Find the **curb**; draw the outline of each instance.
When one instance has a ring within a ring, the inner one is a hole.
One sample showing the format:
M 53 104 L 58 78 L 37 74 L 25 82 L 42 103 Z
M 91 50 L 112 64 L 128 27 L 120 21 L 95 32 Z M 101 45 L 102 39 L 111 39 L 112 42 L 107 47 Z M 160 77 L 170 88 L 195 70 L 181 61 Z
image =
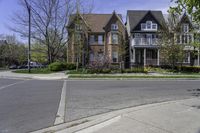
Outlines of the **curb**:
M 146 81 L 151 80 L 158 81 L 173 80 L 171 81 L 176 80 L 200 80 L 200 78 L 70 78 L 69 76 L 68 80 L 84 80 L 82 81 L 87 80 L 95 80 L 93 81 L 98 80 L 142 80 Z
M 0 78 L 4 78 L 13 79 L 27 79 L 31 80 L 29 79 L 43 80 L 67 80 L 68 78 L 68 76 L 64 77 L 46 77 L 32 76 L 24 76 L 20 77 L 12 76 L 0 76 Z

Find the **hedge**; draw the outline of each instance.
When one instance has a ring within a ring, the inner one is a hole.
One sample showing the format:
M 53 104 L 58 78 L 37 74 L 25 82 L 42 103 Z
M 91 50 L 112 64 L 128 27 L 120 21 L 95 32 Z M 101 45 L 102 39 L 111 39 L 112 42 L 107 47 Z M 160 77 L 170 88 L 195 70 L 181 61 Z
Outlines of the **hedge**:
M 49 66 L 49 70 L 52 71 L 59 71 L 68 70 L 72 70 L 76 69 L 76 65 L 71 63 L 56 62 L 55 62 L 53 64 L 52 62 Z

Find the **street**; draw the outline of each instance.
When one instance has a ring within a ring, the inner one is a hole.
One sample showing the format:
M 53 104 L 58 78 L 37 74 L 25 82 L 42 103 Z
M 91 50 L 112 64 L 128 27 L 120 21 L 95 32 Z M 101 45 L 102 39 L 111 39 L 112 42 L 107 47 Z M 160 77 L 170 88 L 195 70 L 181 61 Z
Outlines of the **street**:
M 103 81 L 93 80 L 95 81 L 89 80 L 82 81 L 76 80 L 68 80 L 66 86 L 66 103 L 65 122 L 73 121 L 78 119 L 111 111 L 119 109 L 152 103 L 196 97 L 200 95 L 200 84 L 199 80 L 160 80 L 107 80 Z M 60 80 L 46 80 L 8 79 L 2 78 L 0 81 L 0 133 L 23 133 L 37 130 L 48 127 L 53 126 L 56 116 L 58 109 L 61 96 L 61 93 L 64 81 Z
M 107 112 L 112 111 L 118 109 L 129 107 L 146 104 L 159 102 L 189 98 L 199 95 L 200 82 L 197 80 L 187 80 L 189 81 L 183 80 L 184 81 L 178 80 L 165 81 L 155 80 L 135 80 L 124 81 L 118 80 L 114 81 L 110 80 L 100 81 L 89 81 L 67 81 L 67 103 L 66 121 L 71 121 L 76 119 L 80 119 L 80 118 Z
M 61 89 L 63 84 L 62 81 L 52 81 L 32 80 L 28 80 L 4 79 L 0 79 L 0 133 L 23 133 L 32 131 L 51 126 L 53 126 L 57 111 L 60 98 Z

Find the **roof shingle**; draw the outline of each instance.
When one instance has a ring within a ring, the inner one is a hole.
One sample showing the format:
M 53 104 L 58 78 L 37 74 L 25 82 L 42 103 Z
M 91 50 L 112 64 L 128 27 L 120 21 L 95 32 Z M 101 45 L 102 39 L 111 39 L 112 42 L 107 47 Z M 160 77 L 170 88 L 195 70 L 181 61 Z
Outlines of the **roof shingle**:
M 82 14 L 82 16 L 85 21 L 93 33 L 94 32 L 105 32 L 104 29 L 103 29 L 111 18 L 113 14 Z M 73 22 L 75 15 L 76 14 L 72 15 L 71 15 L 69 24 Z M 122 19 L 122 15 L 120 14 L 118 14 L 121 19 Z
M 128 18 L 129 16 L 130 29 L 133 30 L 144 17 L 145 17 L 148 12 L 150 12 L 155 18 L 159 23 L 161 25 L 165 24 L 165 22 L 162 12 L 160 11 L 144 10 L 128 10 L 127 13 Z

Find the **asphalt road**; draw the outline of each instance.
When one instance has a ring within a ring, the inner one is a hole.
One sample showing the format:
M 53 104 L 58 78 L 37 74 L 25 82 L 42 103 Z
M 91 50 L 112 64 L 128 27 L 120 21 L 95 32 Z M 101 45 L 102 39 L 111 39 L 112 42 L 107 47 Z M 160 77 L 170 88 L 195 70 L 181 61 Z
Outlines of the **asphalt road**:
M 172 100 L 189 98 L 197 96 L 200 96 L 200 81 L 194 81 L 190 80 L 186 81 L 150 81 L 146 80 L 142 81 L 137 80 L 135 81 L 124 81 L 118 80 L 114 81 L 110 80 L 104 81 L 76 81 L 68 80 L 66 88 L 66 105 L 65 120 L 66 122 L 78 119 L 89 116 L 107 112 L 123 108 L 135 106 L 145 104 L 166 101 Z M 19 80 L 15 79 L 4 79 L 0 78 L 0 133 L 24 133 L 41 129 L 46 127 L 53 126 L 56 116 L 58 109 L 61 96 L 61 92 L 63 85 L 63 81 L 49 80 L 27 80 L 23 79 Z
M 59 102 L 60 101 L 61 89 L 63 85 L 63 81 L 53 81 L 31 80 L 27 80 L 5 79 L 1 79 L 0 77 L 0 133 L 24 133 L 51 126 L 55 123 L 54 122 L 58 108 Z
M 133 81 L 117 81 L 67 81 L 67 97 L 66 114 L 65 121 L 71 121 L 85 117 L 111 111 L 118 109 L 140 105 L 159 102 L 165 101 L 176 100 L 194 97 L 200 95 L 200 81 L 193 81 L 191 80 L 185 81 L 138 81 L 140 80 Z

